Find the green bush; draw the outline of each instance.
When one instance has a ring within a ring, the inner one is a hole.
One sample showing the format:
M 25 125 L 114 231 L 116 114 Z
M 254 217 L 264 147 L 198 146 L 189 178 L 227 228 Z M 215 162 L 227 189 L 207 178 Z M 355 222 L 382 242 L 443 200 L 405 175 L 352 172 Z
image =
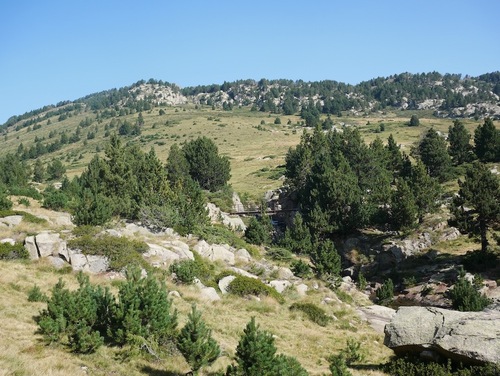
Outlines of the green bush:
M 249 277 L 239 275 L 228 285 L 228 291 L 233 294 L 240 296 L 254 295 L 255 296 L 263 295 L 272 297 L 279 302 L 282 303 L 284 302 L 284 298 L 273 288 L 264 284 L 264 283 L 257 279 Z
M 48 186 L 44 193 L 43 207 L 46 208 L 57 211 L 66 208 L 69 200 L 68 196 L 64 192 L 56 189 L 52 186 Z
M 106 256 L 109 260 L 111 269 L 116 270 L 120 270 L 129 265 L 136 264 L 143 265 L 144 261 L 140 255 L 148 249 L 147 243 L 135 239 L 131 240 L 124 237 L 117 237 L 109 235 L 102 235 L 95 238 L 89 235 L 85 235 L 78 238 L 69 240 L 68 243 L 69 248 L 75 249 L 79 249 L 85 254 Z
M 28 292 L 28 298 L 27 298 L 29 302 L 47 302 L 48 300 L 48 296 L 41 292 L 40 288 L 36 285 L 34 285 L 32 289 Z
M 500 365 L 496 365 L 490 364 L 482 366 L 462 366 L 464 365 L 453 366 L 450 360 L 445 364 L 441 364 L 433 362 L 425 362 L 420 359 L 413 357 L 405 357 L 403 358 L 397 358 L 391 361 L 384 366 L 384 372 L 390 375 L 419 376 L 498 376 L 500 373 Z
M 271 248 L 266 251 L 266 256 L 275 261 L 282 262 L 289 262 L 291 261 L 293 257 L 292 252 L 287 249 L 283 248 Z
M 144 344 L 153 344 L 155 348 L 160 348 L 176 336 L 177 312 L 173 311 L 165 286 L 150 275 L 142 279 L 140 269 L 132 268 L 126 272 L 127 281 L 120 283 L 117 300 L 107 289 L 91 285 L 88 277 L 82 273 L 78 274 L 79 289 L 72 291 L 66 289 L 61 279 L 53 288 L 51 296 L 47 303 L 47 308 L 41 311 L 36 320 L 41 334 L 46 342 L 63 344 L 78 353 L 91 353 L 96 351 L 102 344 L 107 343 L 113 345 L 130 345 L 139 349 L 144 348 Z
M 394 287 L 393 282 L 389 277 L 382 285 L 379 289 L 376 290 L 376 296 L 379 302 L 381 303 L 385 303 L 393 298 L 394 292 Z
M 344 356 L 341 354 L 337 355 L 333 355 L 331 356 L 327 359 L 329 362 L 329 369 L 331 373 L 332 376 L 352 376 L 352 374 L 348 369 Z
M 300 278 L 309 278 L 312 276 L 312 272 L 311 268 L 307 263 L 300 259 L 296 260 L 294 260 L 291 264 L 291 270 L 295 276 L 296 276 Z
M 169 266 L 169 271 L 176 274 L 177 281 L 187 284 L 190 284 L 194 282 L 194 279 L 198 277 L 199 268 L 197 263 L 193 260 L 188 259 L 184 260 L 178 261 Z
M 0 260 L 24 259 L 29 259 L 29 252 L 25 249 L 23 245 L 19 243 L 12 245 L 9 243 L 0 243 Z
M 307 316 L 309 320 L 321 326 L 325 326 L 331 321 L 331 317 L 327 316 L 326 311 L 312 303 L 295 303 L 290 306 L 290 311 L 299 311 L 303 312 Z
M 462 311 L 481 311 L 491 303 L 490 299 L 480 293 L 476 287 L 466 279 L 464 269 L 460 273 L 459 278 L 457 282 L 450 291 L 449 294 L 452 301 L 453 308 Z
M 19 215 L 23 216 L 23 221 L 36 224 L 43 224 L 47 223 L 47 220 L 35 216 L 29 213 L 23 212 L 24 211 L 4 210 L 0 210 L 0 218 L 1 218 L 14 215 Z

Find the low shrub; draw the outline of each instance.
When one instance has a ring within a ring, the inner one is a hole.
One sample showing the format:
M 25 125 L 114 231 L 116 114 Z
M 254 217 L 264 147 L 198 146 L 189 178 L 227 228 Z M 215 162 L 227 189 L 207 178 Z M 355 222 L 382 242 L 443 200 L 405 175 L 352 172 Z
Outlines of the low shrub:
M 47 302 L 49 297 L 45 294 L 41 292 L 40 288 L 36 285 L 34 285 L 32 289 L 28 292 L 28 296 L 27 300 L 30 302 Z
M 169 270 L 171 273 L 175 273 L 177 281 L 182 283 L 189 284 L 193 283 L 195 278 L 197 278 L 198 274 L 198 266 L 195 260 L 186 259 L 184 260 L 178 261 L 171 265 L 170 264 Z
M 308 318 L 308 319 L 317 324 L 321 326 L 325 326 L 331 321 L 331 317 L 329 317 L 323 309 L 319 307 L 312 303 L 295 303 L 290 306 L 290 311 L 300 311 L 304 313 Z
M 384 372 L 390 375 L 421 376 L 496 376 L 500 374 L 500 365 L 496 365 L 490 364 L 482 366 L 461 366 L 463 365 L 454 366 L 449 359 L 446 364 L 441 364 L 434 362 L 425 362 L 415 357 L 410 357 L 408 356 L 403 358 L 397 358 L 391 361 L 384 366 Z
M 266 255 L 266 256 L 275 261 L 282 262 L 289 262 L 291 261 L 293 257 L 292 252 L 287 249 L 283 248 L 271 248 L 267 250 Z
M 79 249 L 85 254 L 106 256 L 109 260 L 111 269 L 120 270 L 129 265 L 144 265 L 144 261 L 140 255 L 148 249 L 147 243 L 135 239 L 131 240 L 124 237 L 117 237 L 109 235 L 102 235 L 95 238 L 89 235 L 85 235 L 75 239 L 68 240 L 68 247 L 74 249 Z
M 258 296 L 262 295 L 269 296 L 281 303 L 284 303 L 284 298 L 273 288 L 265 284 L 259 280 L 254 278 L 239 275 L 228 285 L 228 291 L 233 294 L 240 296 L 244 296 L 251 295 Z
M 394 285 L 392 279 L 388 278 L 379 289 L 376 290 L 376 296 L 380 304 L 381 303 L 386 303 L 393 298 L 394 294 Z
M 25 259 L 29 259 L 29 252 L 25 249 L 23 245 L 19 243 L 13 245 L 9 243 L 0 243 L 0 260 Z
M 490 299 L 480 293 L 477 287 L 475 286 L 465 278 L 465 273 L 462 269 L 460 273 L 459 278 L 457 282 L 450 291 L 449 293 L 452 303 L 453 308 L 462 311 L 481 311 L 491 303 Z
M 310 278 L 312 275 L 312 270 L 310 266 L 305 262 L 303 260 L 299 259 L 300 260 L 294 260 L 291 264 L 291 270 L 295 276 L 299 277 L 300 278 Z

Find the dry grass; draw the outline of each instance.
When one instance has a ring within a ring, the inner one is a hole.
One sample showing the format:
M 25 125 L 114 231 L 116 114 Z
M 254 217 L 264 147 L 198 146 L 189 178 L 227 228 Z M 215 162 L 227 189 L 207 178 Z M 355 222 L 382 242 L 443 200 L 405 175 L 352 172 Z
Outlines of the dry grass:
M 376 333 L 365 323 L 360 321 L 354 313 L 353 308 L 343 303 L 322 306 L 328 314 L 339 318 L 326 327 L 320 327 L 299 314 L 289 311 L 288 307 L 297 297 L 292 293 L 288 294 L 287 303 L 280 305 L 270 298 L 259 301 L 242 299 L 225 295 L 221 301 L 209 304 L 200 301 L 195 286 L 176 286 L 167 280 L 168 289 L 179 291 L 182 297 L 174 299 L 174 305 L 179 311 L 181 327 L 185 321 L 192 304 L 196 304 L 203 314 L 203 318 L 213 330 L 213 334 L 224 351 L 224 355 L 212 366 L 211 370 L 221 370 L 231 363 L 238 342 L 244 328 L 253 315 L 262 329 L 270 331 L 275 335 L 278 352 L 296 357 L 313 376 L 328 372 L 327 356 L 337 352 L 344 347 L 347 338 L 353 338 L 361 342 L 368 355 L 367 363 L 376 365 L 385 362 L 392 352 L 382 345 L 383 337 Z M 181 356 L 175 353 L 158 361 L 135 358 L 127 361 L 121 360 L 121 349 L 103 347 L 95 354 L 86 356 L 73 354 L 62 348 L 43 344 L 39 335 L 35 333 L 37 328 L 32 318 L 44 307 L 43 303 L 27 303 L 27 293 L 36 284 L 47 294 L 59 278 L 63 278 L 69 288 L 75 288 L 77 284 L 74 275 L 62 275 L 42 261 L 38 262 L 0 262 L 0 314 L 2 318 L 0 326 L 0 375 L 77 375 L 81 374 L 104 375 L 133 375 L 156 374 L 174 375 L 186 373 L 190 369 Z M 321 287 L 306 297 L 305 301 L 319 304 L 324 297 L 334 293 Z M 90 281 L 110 286 L 115 290 L 110 280 L 94 275 Z M 356 375 L 384 375 L 379 371 L 352 371 Z

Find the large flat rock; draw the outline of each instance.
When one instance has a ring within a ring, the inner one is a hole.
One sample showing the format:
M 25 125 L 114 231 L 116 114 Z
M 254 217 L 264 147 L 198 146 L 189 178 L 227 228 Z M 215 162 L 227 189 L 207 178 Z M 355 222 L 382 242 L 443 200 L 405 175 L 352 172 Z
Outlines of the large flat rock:
M 394 350 L 397 354 L 412 353 L 433 352 L 466 364 L 500 363 L 500 309 L 487 309 L 481 312 L 462 312 L 430 307 L 401 307 L 393 319 L 385 328 L 385 337 L 384 344 Z

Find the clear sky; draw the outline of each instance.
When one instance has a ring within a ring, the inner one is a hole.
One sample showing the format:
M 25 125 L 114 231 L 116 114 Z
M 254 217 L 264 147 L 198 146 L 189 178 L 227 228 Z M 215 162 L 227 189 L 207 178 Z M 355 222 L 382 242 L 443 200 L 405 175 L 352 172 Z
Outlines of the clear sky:
M 43 0 L 3 0 L 0 4 L 0 124 L 12 116 L 64 100 L 73 100 L 94 92 L 130 85 L 139 80 L 153 78 L 178 84 L 182 87 L 251 78 L 320 80 L 329 79 L 353 84 L 373 78 L 406 72 L 417 73 L 436 71 L 443 73 L 460 73 L 474 76 L 500 70 L 500 0 L 412 0 L 406 1 L 384 0 L 316 0 L 303 1 L 254 0 L 250 1 L 202 0 L 119 0 Z

